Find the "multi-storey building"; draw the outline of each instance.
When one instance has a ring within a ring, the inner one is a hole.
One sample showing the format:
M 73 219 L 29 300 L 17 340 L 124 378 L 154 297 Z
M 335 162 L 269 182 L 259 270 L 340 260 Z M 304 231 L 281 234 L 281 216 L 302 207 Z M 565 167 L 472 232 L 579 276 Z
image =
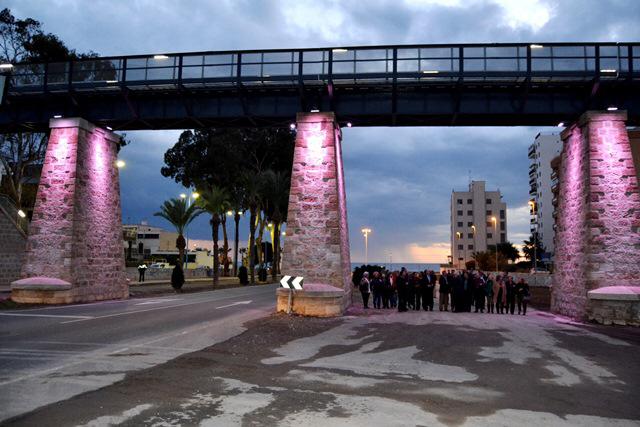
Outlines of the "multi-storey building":
M 486 251 L 489 246 L 507 241 L 507 208 L 499 191 L 486 191 L 484 181 L 471 181 L 468 191 L 460 192 L 453 191 L 451 198 L 451 244 L 453 266 L 463 268 L 466 262 L 470 261 L 474 252 Z
M 551 161 L 561 153 L 562 143 L 559 133 L 539 133 L 529 148 L 528 155 L 531 162 L 529 170 L 530 197 L 531 233 L 537 232 L 538 239 L 545 252 L 544 258 L 551 258 L 554 251 L 554 219 L 553 215 L 554 209 L 552 188 L 554 179 Z

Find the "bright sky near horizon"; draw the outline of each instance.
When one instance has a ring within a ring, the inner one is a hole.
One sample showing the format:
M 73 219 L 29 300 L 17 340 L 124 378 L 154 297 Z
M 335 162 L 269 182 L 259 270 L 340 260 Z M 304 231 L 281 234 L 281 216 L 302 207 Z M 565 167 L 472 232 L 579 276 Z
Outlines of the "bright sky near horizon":
M 68 46 L 81 52 L 94 51 L 102 55 L 119 55 L 187 51 L 416 43 L 503 42 L 640 41 L 640 0 L 373 0 L 361 1 L 283 0 L 228 0 L 210 1 L 182 0 L 5 0 L 2 4 L 20 18 L 31 17 L 41 21 L 46 31 L 57 34 Z M 344 130 L 344 156 L 352 261 L 364 260 L 364 242 L 359 230 L 366 225 L 374 230 L 369 239 L 369 260 L 382 262 L 393 256 L 394 262 L 445 262 L 449 253 L 449 207 L 451 190 L 466 190 L 469 178 L 487 181 L 487 189 L 500 189 L 508 206 L 508 238 L 518 245 L 529 235 L 527 147 L 538 132 L 558 130 L 530 127 L 426 128 L 352 128 Z M 147 220 L 152 225 L 169 226 L 152 215 L 164 200 L 185 191 L 179 185 L 160 175 L 164 152 L 176 142 L 180 131 L 139 131 L 127 133 L 133 143 L 121 152 L 128 166 L 120 173 L 124 222 Z M 210 240 L 211 233 L 207 218 L 201 217 L 190 227 L 190 238 Z M 242 240 L 246 239 L 248 227 L 244 219 Z

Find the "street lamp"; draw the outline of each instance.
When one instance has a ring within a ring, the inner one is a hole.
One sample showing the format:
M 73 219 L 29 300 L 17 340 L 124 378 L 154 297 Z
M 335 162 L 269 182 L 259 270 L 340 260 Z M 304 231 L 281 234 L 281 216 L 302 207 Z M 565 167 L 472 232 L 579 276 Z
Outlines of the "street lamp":
M 473 249 L 476 253 L 477 252 L 476 241 L 476 226 L 474 225 L 471 226 L 473 233 Z M 476 270 L 477 268 L 479 266 L 476 266 Z M 472 255 L 473 257 L 473 252 Z
M 363 233 L 365 240 L 365 265 L 368 265 L 368 235 L 373 231 L 369 228 L 362 228 L 361 231 Z
M 189 209 L 191 205 L 192 200 L 194 201 L 198 199 L 200 196 L 198 192 L 192 192 L 188 197 L 186 193 L 182 193 L 179 195 L 181 199 L 185 200 L 186 198 L 187 205 L 187 209 Z M 187 231 L 187 227 L 185 227 L 186 247 L 186 251 L 184 265 L 184 269 L 187 270 L 188 268 L 188 261 L 189 243 L 189 239 Z
M 537 272 L 537 241 L 538 225 L 538 221 L 535 201 L 531 200 L 528 203 L 530 207 L 531 212 L 534 217 L 535 230 L 533 234 L 534 239 L 533 240 L 533 265 L 534 273 Z
M 456 235 L 458 239 L 458 245 L 462 237 L 462 233 L 460 232 L 456 232 Z M 466 252 L 463 244 L 463 248 L 464 258 L 466 258 Z M 459 258 L 458 260 L 458 265 L 459 269 L 461 269 L 460 262 Z
M 494 234 L 496 258 L 496 275 L 498 271 L 498 253 L 497 226 L 497 219 L 494 215 L 490 218 L 494 225 Z

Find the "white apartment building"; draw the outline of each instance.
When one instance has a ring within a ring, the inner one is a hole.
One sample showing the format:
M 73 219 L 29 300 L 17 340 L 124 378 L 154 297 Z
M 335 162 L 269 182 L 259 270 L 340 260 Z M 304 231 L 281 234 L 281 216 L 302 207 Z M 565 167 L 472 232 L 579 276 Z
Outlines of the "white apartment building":
M 488 246 L 507 242 L 507 206 L 502 200 L 502 196 L 499 191 L 486 191 L 485 181 L 472 181 L 469 185 L 469 190 L 462 192 L 453 191 L 451 198 L 451 237 L 452 259 L 453 265 L 457 268 L 463 268 L 466 262 L 472 260 L 472 253 L 486 251 Z
M 559 133 L 539 133 L 535 138 L 528 151 L 528 156 L 531 162 L 529 170 L 530 200 L 531 225 L 531 233 L 538 231 L 538 238 L 545 251 L 547 258 L 551 259 L 554 252 L 554 238 L 555 232 L 554 227 L 555 221 L 553 215 L 554 210 L 552 187 L 554 183 L 553 170 L 550 162 L 560 154 L 563 146 Z

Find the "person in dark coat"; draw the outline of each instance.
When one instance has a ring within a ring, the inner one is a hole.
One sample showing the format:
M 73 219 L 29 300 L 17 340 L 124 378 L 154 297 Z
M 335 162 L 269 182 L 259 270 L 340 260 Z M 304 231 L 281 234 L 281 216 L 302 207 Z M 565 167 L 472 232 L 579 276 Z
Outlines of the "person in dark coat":
M 363 304 L 364 309 L 368 309 L 368 303 L 371 290 L 369 278 L 369 273 L 365 270 L 359 284 L 359 289 L 361 293 Z
M 518 308 L 518 314 L 526 315 L 527 306 L 530 296 L 529 285 L 525 282 L 523 278 L 521 278 L 515 288 Z
M 388 278 L 388 274 L 383 272 L 381 276 L 382 284 L 382 289 L 381 293 L 382 297 L 382 307 L 383 309 L 387 309 L 389 308 L 390 292 L 390 283 Z
M 494 313 L 494 308 L 495 306 L 493 301 L 494 293 L 493 295 L 494 289 L 494 277 L 492 273 L 488 278 L 486 283 L 485 290 L 487 313 Z
M 421 284 L 422 302 L 423 309 L 426 311 L 433 311 L 434 300 L 435 280 L 435 276 L 425 270 Z
M 483 276 L 481 273 L 477 273 L 473 278 L 474 297 L 475 307 L 475 313 L 479 312 L 484 313 L 485 303 L 485 295 L 486 291 L 485 288 L 486 284 Z
M 398 312 L 407 312 L 407 301 L 409 284 L 409 280 L 407 271 L 403 268 L 399 276 L 397 277 L 396 284 L 398 296 Z
M 448 311 L 449 299 L 450 294 L 451 290 L 451 285 L 450 283 L 451 279 L 451 275 L 445 272 L 446 273 L 441 274 L 439 281 L 439 311 Z
M 515 311 L 516 291 L 516 286 L 511 275 L 507 279 L 505 286 L 506 290 L 506 294 L 507 312 L 513 315 Z
M 456 312 L 461 312 L 465 311 L 466 298 L 465 289 L 465 278 L 464 273 L 459 273 L 456 277 L 453 284 L 453 288 L 452 297 L 453 295 L 452 304 L 452 310 Z
M 248 270 L 246 266 L 243 265 L 239 267 L 238 272 L 238 276 L 240 284 L 244 285 L 248 285 L 249 282 L 248 277 Z
M 411 286 L 413 293 L 413 310 L 419 311 L 421 306 L 423 278 L 422 274 L 417 272 L 412 274 L 411 279 Z
M 373 305 L 376 310 L 382 308 L 382 299 L 384 283 L 382 280 L 378 271 L 373 272 L 373 277 L 370 283 L 371 289 L 373 296 Z
M 389 300 L 390 308 L 397 308 L 398 304 L 397 283 L 398 275 L 398 271 L 388 274 L 388 284 Z
M 184 275 L 182 267 L 177 263 L 172 272 L 171 279 L 171 285 L 174 289 L 176 293 L 182 293 L 181 289 L 185 281 Z

